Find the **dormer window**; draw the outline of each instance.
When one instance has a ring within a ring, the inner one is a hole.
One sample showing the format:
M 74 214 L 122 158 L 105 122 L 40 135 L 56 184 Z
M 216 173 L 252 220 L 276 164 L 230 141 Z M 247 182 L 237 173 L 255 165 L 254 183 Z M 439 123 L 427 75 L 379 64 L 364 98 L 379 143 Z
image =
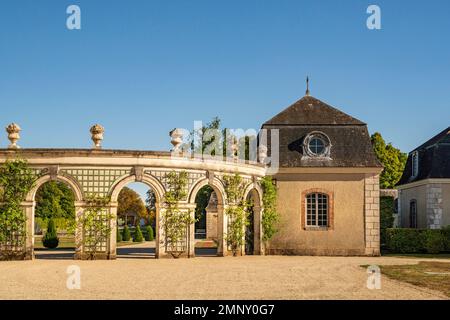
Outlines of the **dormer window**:
M 324 159 L 330 159 L 330 153 L 331 145 L 330 140 L 327 135 L 319 131 L 315 131 L 308 134 L 305 138 L 303 142 L 303 159 L 313 158 Z
M 419 168 L 418 165 L 419 158 L 418 156 L 418 152 L 416 151 L 415 150 L 412 154 L 411 158 L 412 160 L 412 178 L 417 177 Z

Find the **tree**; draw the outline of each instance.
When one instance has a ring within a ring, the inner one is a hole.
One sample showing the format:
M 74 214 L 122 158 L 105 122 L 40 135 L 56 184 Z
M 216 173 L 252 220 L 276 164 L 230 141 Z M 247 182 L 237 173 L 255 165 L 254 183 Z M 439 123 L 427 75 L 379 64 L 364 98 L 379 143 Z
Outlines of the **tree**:
M 197 227 L 200 228 L 206 228 L 205 210 L 208 205 L 213 189 L 209 185 L 205 185 L 207 186 L 202 187 L 198 192 L 195 199 L 196 206 L 195 211 L 195 216 L 197 220 Z
M 21 159 L 17 159 L 12 161 L 6 161 L 0 168 L 0 246 L 2 249 L 0 252 L 0 259 L 12 260 L 17 258 L 22 259 L 27 255 L 25 248 L 26 230 L 25 225 L 26 217 L 21 206 L 22 201 L 24 201 L 28 193 L 32 188 L 36 179 L 36 175 L 29 167 L 27 162 Z
M 133 237 L 133 242 L 143 242 L 144 240 L 142 232 L 139 225 L 137 225 L 135 229 L 135 231 Z
M 75 198 L 71 189 L 64 183 L 57 181 L 49 181 L 39 188 L 36 194 L 36 203 L 35 216 L 43 219 L 58 218 L 63 218 L 72 220 L 75 219 L 75 209 L 74 202 Z
M 122 242 L 122 235 L 118 227 L 117 226 L 116 237 L 116 242 Z
M 130 231 L 127 225 L 125 225 L 123 229 L 123 233 L 122 237 L 123 241 L 130 241 L 131 237 Z
M 44 247 L 51 249 L 53 249 L 57 247 L 59 243 L 59 237 L 58 239 L 55 223 L 54 221 L 51 217 L 48 222 L 46 234 L 44 236 L 42 240 Z
M 245 227 L 249 224 L 248 217 L 249 213 L 247 209 L 248 205 L 244 199 L 243 191 L 245 186 L 242 177 L 238 174 L 230 176 L 227 175 L 223 177 L 226 195 L 227 195 L 228 205 L 224 213 L 228 216 L 228 231 L 225 237 L 228 245 L 231 247 L 233 256 L 237 256 L 238 251 L 244 243 L 245 239 Z
M 187 194 L 188 173 L 184 171 L 180 172 L 171 171 L 173 172 L 166 174 L 167 184 L 167 190 L 164 197 L 165 209 L 163 213 L 161 222 L 164 229 L 165 237 L 166 252 L 170 253 L 174 258 L 178 258 L 182 253 L 186 251 L 187 231 L 188 226 L 195 221 L 195 219 L 191 219 L 190 212 L 179 209 L 179 201 L 184 200 Z
M 93 194 L 86 197 L 86 208 L 80 220 L 82 226 L 84 231 L 84 234 L 82 238 L 82 244 L 89 260 L 95 260 L 97 255 L 108 241 L 112 230 L 111 223 L 114 217 L 109 211 L 108 206 L 110 199 L 106 197 L 103 197 Z
M 145 239 L 147 241 L 153 241 L 154 239 L 154 234 L 153 229 L 151 225 L 147 225 L 149 226 L 146 226 L 146 230 Z
M 373 148 L 378 159 L 384 167 L 384 169 L 380 176 L 380 187 L 382 188 L 389 189 L 394 188 L 397 183 L 400 179 L 402 175 L 407 159 L 407 155 L 396 148 L 390 143 L 386 144 L 380 133 L 376 132 L 371 136 L 371 140 Z
M 277 198 L 277 191 L 276 187 L 273 182 L 272 177 L 268 176 L 262 179 L 261 183 L 263 191 L 263 209 L 262 222 L 263 236 L 263 240 L 266 244 L 273 236 L 277 232 L 276 225 L 279 220 L 279 216 L 277 212 L 277 208 L 276 204 Z
M 156 219 L 156 196 L 153 190 L 152 189 L 148 189 L 146 193 L 145 207 L 146 207 L 148 217 L 148 221 L 151 226 L 155 225 Z
M 118 216 L 125 216 L 130 213 L 136 213 L 140 217 L 145 218 L 147 214 L 147 211 L 144 203 L 138 193 L 128 187 L 124 187 L 119 193 L 118 202 L 118 210 L 117 212 Z

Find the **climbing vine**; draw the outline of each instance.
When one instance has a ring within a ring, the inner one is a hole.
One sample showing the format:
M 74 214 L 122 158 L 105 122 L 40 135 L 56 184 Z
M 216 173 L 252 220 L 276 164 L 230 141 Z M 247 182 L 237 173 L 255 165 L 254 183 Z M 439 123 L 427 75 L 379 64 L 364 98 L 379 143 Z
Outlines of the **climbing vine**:
M 263 240 L 266 244 L 274 235 L 277 231 L 276 226 L 279 220 L 276 203 L 277 199 L 277 190 L 275 184 L 270 176 L 267 176 L 261 179 L 261 184 L 263 191 L 263 199 L 262 197 L 263 205 L 262 226 L 263 236 Z
M 102 197 L 95 194 L 91 194 L 86 197 L 86 208 L 83 214 L 80 218 L 80 222 L 83 228 L 84 232 L 83 236 L 81 240 L 84 251 L 88 260 L 95 260 L 98 253 L 106 252 L 106 244 L 107 244 L 112 231 L 112 221 L 114 217 L 110 212 L 108 208 L 110 201 L 109 197 Z
M 36 179 L 34 172 L 30 169 L 27 162 L 21 159 L 17 159 L 12 161 L 6 161 L 0 168 L 0 259 L 10 260 L 26 254 L 25 246 L 26 234 L 26 216 L 20 204 L 24 201 L 28 193 L 32 188 Z
M 234 257 L 237 256 L 239 250 L 244 243 L 245 239 L 245 227 L 249 224 L 248 219 L 249 213 L 247 209 L 248 205 L 244 199 L 244 193 L 245 187 L 243 179 L 238 173 L 232 176 L 225 176 L 223 177 L 228 203 L 225 213 L 228 217 L 228 226 L 227 233 L 225 237 L 228 246 L 230 246 Z
M 165 238 L 166 252 L 170 253 L 174 258 L 178 258 L 182 253 L 186 251 L 187 231 L 189 225 L 195 222 L 195 219 L 191 218 L 190 211 L 187 211 L 179 209 L 179 201 L 184 200 L 187 195 L 188 174 L 185 171 L 179 172 L 172 171 L 166 175 L 167 183 L 167 190 L 164 199 L 165 207 L 162 216 L 161 223 L 165 233 Z

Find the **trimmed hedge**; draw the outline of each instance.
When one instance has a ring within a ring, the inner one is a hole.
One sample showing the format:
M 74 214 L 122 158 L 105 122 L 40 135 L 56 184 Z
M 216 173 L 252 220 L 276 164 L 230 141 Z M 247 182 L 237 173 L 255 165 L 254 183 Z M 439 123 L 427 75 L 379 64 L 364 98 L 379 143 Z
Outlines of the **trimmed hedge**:
M 152 226 L 148 225 L 147 227 L 146 225 L 145 232 L 146 230 L 145 236 L 145 240 L 148 241 L 153 241 L 154 239 L 154 234 Z
M 122 240 L 125 241 L 130 241 L 131 237 L 130 231 L 127 225 L 125 225 L 124 229 L 123 227 Z
M 133 242 L 143 242 L 144 240 L 142 232 L 139 225 L 137 227 L 136 225 L 135 231 L 133 235 Z
M 389 251 L 396 253 L 430 253 L 434 254 L 445 251 L 450 251 L 450 228 L 437 229 L 433 230 L 429 229 L 392 228 L 386 230 L 386 244 Z
M 59 237 L 58 239 L 55 223 L 53 219 L 49 219 L 48 222 L 47 230 L 42 240 L 44 247 L 51 249 L 57 248 L 59 244 Z

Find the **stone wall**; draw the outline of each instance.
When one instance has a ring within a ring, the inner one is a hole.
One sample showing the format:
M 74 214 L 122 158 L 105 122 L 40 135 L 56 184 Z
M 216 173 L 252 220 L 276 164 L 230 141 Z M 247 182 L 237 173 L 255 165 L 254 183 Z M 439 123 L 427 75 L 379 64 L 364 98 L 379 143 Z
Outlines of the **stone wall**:
M 427 220 L 428 228 L 433 229 L 440 229 L 442 225 L 443 206 L 442 189 L 441 184 L 427 184 L 426 193 Z
M 379 199 L 380 195 L 379 182 L 379 175 L 366 175 L 365 182 L 365 207 L 364 211 L 365 219 L 365 251 L 366 255 L 380 255 L 380 208 Z

